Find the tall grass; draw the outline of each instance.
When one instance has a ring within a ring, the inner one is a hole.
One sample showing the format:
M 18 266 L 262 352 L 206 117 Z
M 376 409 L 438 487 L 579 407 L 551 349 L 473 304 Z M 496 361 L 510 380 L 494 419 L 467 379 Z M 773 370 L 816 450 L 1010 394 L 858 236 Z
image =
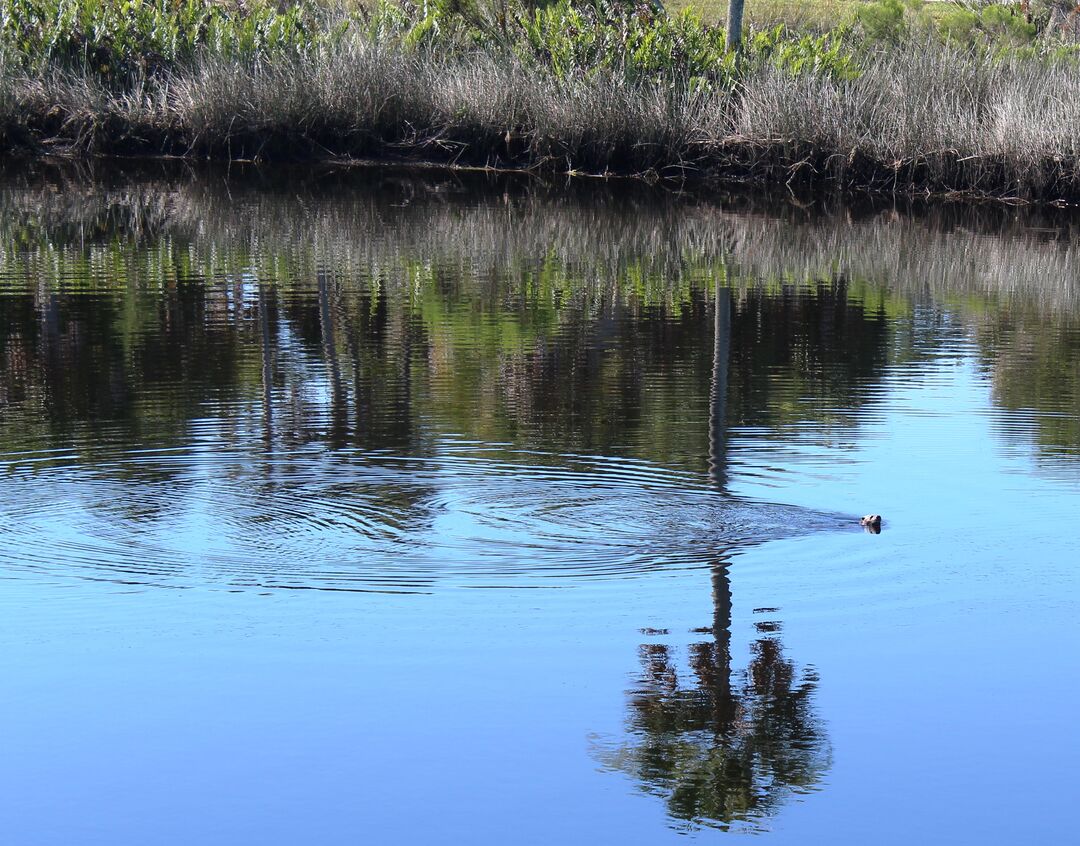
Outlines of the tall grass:
M 201 10 L 187 0 L 0 0 L 0 145 L 8 149 L 43 149 L 73 153 L 162 154 L 265 160 L 385 157 L 496 167 L 813 183 L 880 192 L 972 192 L 1033 199 L 1080 200 L 1080 101 L 1071 95 L 1080 85 L 1080 66 L 1066 55 L 986 50 L 924 33 L 888 46 L 843 32 L 812 38 L 778 29 L 752 36 L 739 59 L 723 49 L 723 32 L 688 14 L 671 18 L 656 8 L 593 0 L 563 0 L 552 6 L 473 7 L 460 0 L 434 0 L 426 6 L 384 5 L 371 13 L 334 13 L 304 6 Z M 117 6 L 132 8 L 149 23 L 124 29 L 110 17 Z M 23 14 L 19 8 L 47 6 L 56 17 Z M 141 36 L 146 26 L 168 33 Z
M 1080 69 L 1073 63 L 994 59 L 987 55 L 924 42 L 921 49 L 901 49 L 881 52 L 866 60 L 859 78 L 841 83 L 821 78 L 791 79 L 769 71 L 748 82 L 737 105 L 737 135 L 756 143 L 751 165 L 789 168 L 793 174 L 808 169 L 814 176 L 886 190 L 976 191 L 1021 197 L 1076 198 L 1080 183 L 1080 102 L 1073 94 L 1080 81 Z

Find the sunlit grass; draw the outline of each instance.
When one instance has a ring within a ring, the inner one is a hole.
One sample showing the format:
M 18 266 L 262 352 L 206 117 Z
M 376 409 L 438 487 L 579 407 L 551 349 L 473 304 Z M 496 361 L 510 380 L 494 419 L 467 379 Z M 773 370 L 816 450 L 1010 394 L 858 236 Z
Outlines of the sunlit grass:
M 770 28 L 779 24 L 783 24 L 794 29 L 824 32 L 841 24 L 852 22 L 859 7 L 865 4 L 866 0 L 748 0 L 745 9 L 745 20 L 751 28 Z M 728 3 L 724 0 L 671 0 L 666 5 L 669 11 L 676 12 L 689 8 L 701 14 L 705 20 L 722 23 L 726 20 Z

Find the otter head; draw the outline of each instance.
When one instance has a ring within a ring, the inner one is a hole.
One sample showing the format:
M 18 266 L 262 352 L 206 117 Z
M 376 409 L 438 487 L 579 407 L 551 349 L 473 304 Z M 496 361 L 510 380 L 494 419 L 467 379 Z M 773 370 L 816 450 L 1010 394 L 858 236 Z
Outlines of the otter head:
M 859 522 L 861 526 L 876 534 L 880 532 L 882 519 L 880 515 L 875 514 L 871 514 L 862 517 Z

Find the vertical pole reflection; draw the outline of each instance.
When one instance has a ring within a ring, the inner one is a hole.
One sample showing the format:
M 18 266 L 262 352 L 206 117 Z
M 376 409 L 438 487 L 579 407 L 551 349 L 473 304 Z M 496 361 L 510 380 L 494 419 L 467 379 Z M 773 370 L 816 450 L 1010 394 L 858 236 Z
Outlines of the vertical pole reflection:
M 701 676 L 710 680 L 713 688 L 714 726 L 719 735 L 727 733 L 735 721 L 736 705 L 731 688 L 731 633 L 732 599 L 727 556 L 722 552 L 712 566 L 713 629 L 714 644 L 703 644 L 697 659 L 701 665 L 696 668 Z M 727 483 L 726 458 L 726 421 L 731 333 L 731 295 L 729 287 L 721 286 L 718 276 L 714 288 L 714 318 L 713 365 L 710 389 L 709 432 L 709 482 L 717 493 L 724 493 Z
M 416 323 L 414 316 L 415 303 L 411 294 L 406 294 L 401 301 L 399 317 L 396 318 L 400 333 L 401 357 L 399 380 L 393 395 L 393 414 L 394 440 L 404 446 L 410 443 L 413 430 L 413 348 Z
M 732 595 L 726 554 L 721 554 L 713 564 L 711 577 L 713 607 L 712 644 L 698 644 L 698 651 L 694 654 L 695 672 L 712 689 L 713 727 L 718 736 L 725 736 L 731 732 L 737 718 L 737 703 L 732 689 L 731 662 Z
M 818 678 L 812 669 L 800 669 L 784 656 L 776 623 L 758 622 L 759 638 L 751 644 L 752 659 L 745 671 L 733 666 L 732 645 L 733 596 L 729 574 L 730 550 L 720 548 L 711 562 L 712 625 L 692 631 L 712 636 L 687 646 L 689 673 L 680 671 L 676 644 L 653 640 L 640 646 L 641 673 L 628 693 L 627 736 L 610 743 L 598 742 L 596 756 L 605 766 L 631 774 L 648 792 L 663 797 L 670 817 L 691 829 L 704 825 L 726 828 L 776 814 L 789 796 L 804 794 L 820 782 L 831 761 L 828 740 L 812 707 Z M 730 290 L 717 282 L 714 289 L 714 340 L 709 416 L 709 484 L 718 497 L 727 491 L 726 419 L 733 315 Z M 651 638 L 669 636 L 668 629 L 641 630 Z M 723 519 L 723 503 L 716 502 L 717 519 Z
M 397 425 L 403 441 L 407 443 L 410 439 L 411 429 L 412 362 L 413 348 L 413 333 L 414 325 L 412 299 L 407 297 L 402 303 L 401 312 L 401 372 L 400 392 L 397 402 Z
M 727 484 L 726 459 L 726 420 L 731 333 L 731 293 L 729 288 L 721 286 L 717 278 L 714 291 L 714 330 L 713 367 L 710 392 L 709 453 L 709 476 L 712 486 L 719 492 L 724 492 Z
M 344 327 L 346 348 L 351 362 L 352 372 L 354 407 L 353 438 L 356 443 L 361 444 L 366 417 L 363 380 L 364 372 L 361 349 L 357 327 L 360 317 L 355 315 L 352 320 L 347 313 Z
M 273 353 L 271 343 L 271 332 L 268 299 L 264 283 L 260 281 L 258 285 L 258 305 L 260 320 L 261 339 L 263 408 L 264 430 L 264 438 L 268 444 L 272 442 L 273 436 L 273 415 L 272 396 L 273 374 Z
M 329 281 L 325 272 L 319 269 L 317 277 L 320 328 L 326 362 L 329 370 L 331 415 L 330 424 L 330 440 L 334 446 L 344 445 L 347 428 L 347 405 L 342 383 L 337 351 L 333 313 L 330 303 Z

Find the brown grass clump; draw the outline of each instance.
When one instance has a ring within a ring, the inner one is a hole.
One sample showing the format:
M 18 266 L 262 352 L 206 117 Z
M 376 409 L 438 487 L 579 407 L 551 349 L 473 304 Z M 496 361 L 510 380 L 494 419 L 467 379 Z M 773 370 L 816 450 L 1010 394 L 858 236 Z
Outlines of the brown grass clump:
M 761 146 L 758 155 L 750 158 L 748 167 L 787 167 L 795 176 L 805 169 L 815 176 L 849 185 L 901 191 L 970 191 L 1029 198 L 1077 197 L 1080 179 L 1080 102 L 1070 93 L 1080 81 L 1080 71 L 1072 64 L 1013 60 L 1002 61 L 929 44 L 922 50 L 893 50 L 874 56 L 858 79 L 841 83 L 819 78 L 793 80 L 773 70 L 748 82 L 740 97 L 735 125 L 738 136 Z

